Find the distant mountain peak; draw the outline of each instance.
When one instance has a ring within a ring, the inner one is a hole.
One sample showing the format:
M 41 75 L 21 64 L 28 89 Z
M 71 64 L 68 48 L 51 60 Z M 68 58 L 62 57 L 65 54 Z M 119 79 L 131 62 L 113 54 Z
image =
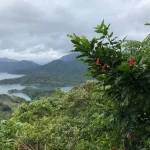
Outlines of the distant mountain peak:
M 66 55 L 65 55 L 60 58 L 59 60 L 66 61 L 74 61 L 79 54 L 80 56 L 80 53 L 71 53 Z
M 15 60 L 7 58 L 0 58 L 0 72 L 4 72 L 13 73 L 18 72 L 20 74 L 19 72 L 23 70 L 33 69 L 38 67 L 41 66 L 31 61 L 24 60 L 20 61 Z
M 6 57 L 2 57 L 4 58 L 0 58 L 0 62 L 16 62 L 18 61 L 14 59 L 10 59 Z

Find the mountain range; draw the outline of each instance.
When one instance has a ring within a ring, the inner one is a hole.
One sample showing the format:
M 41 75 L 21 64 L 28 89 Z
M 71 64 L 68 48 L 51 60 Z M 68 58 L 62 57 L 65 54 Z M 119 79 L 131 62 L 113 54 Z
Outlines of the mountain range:
M 0 62 L 16 62 L 18 60 L 11 59 L 4 57 L 5 58 L 0 58 Z
M 69 55 L 65 55 L 60 58 L 59 60 L 66 61 L 71 61 L 75 60 L 78 55 L 80 55 L 80 53 L 78 52 L 74 53 L 70 53 Z
M 25 60 L 19 61 L 6 58 L 0 58 L 0 72 L 5 72 L 9 73 L 14 72 L 18 70 L 24 70 L 36 68 L 40 66 L 40 65 L 37 64 L 33 62 Z
M 5 72 L 15 74 L 26 74 L 36 72 L 51 72 L 55 71 L 57 72 L 54 68 L 53 70 L 54 65 L 58 67 L 58 73 L 59 73 L 64 69 L 67 67 L 68 69 L 69 64 L 73 66 L 75 66 L 77 61 L 75 59 L 78 54 L 74 53 L 72 53 L 67 55 L 66 55 L 57 60 L 52 61 L 44 65 L 40 65 L 31 61 L 24 60 L 20 61 L 18 61 L 14 59 L 10 59 L 5 57 L 6 58 L 0 58 L 0 72 Z M 71 61 L 68 63 L 64 63 L 68 61 Z
M 83 76 L 87 69 L 87 65 L 76 60 L 75 61 L 75 57 L 80 54 L 72 53 L 71 54 L 64 56 L 57 60 L 52 61 L 44 65 L 39 65 L 30 61 L 16 61 L 10 62 L 9 58 L 8 61 L 9 62 L 1 62 L 1 58 L 0 61 L 0 72 L 7 72 L 13 74 L 22 74 L 27 75 L 22 77 L 15 79 L 7 79 L 0 81 L 1 84 L 14 84 L 18 83 L 25 84 L 34 84 L 51 85 L 53 84 L 54 86 L 59 85 L 69 85 L 84 82 L 87 78 Z

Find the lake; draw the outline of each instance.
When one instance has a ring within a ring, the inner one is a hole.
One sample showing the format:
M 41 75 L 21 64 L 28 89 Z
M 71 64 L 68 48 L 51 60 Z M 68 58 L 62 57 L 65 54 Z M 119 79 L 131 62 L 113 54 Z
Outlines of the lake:
M 38 87 L 34 86 L 25 86 L 18 84 L 12 84 L 8 85 L 0 85 L 0 94 L 4 94 L 12 95 L 24 98 L 25 99 L 28 101 L 32 100 L 31 99 L 27 94 L 23 93 L 17 93 L 9 94 L 8 91 L 8 90 L 15 89 L 20 90 L 26 87 L 32 87 L 45 89 L 46 87 L 49 88 L 51 87 L 49 86 L 50 87 L 46 86 L 45 87 L 43 86 L 36 86 Z M 17 75 L 4 73 L 0 73 L 0 80 L 7 79 L 15 78 L 25 76 L 23 75 Z M 69 91 L 72 87 L 70 86 L 68 87 L 62 87 L 61 90 L 64 91 Z
M 15 78 L 24 76 L 25 75 L 20 75 L 10 74 L 4 73 L 0 73 L 0 80 L 7 79 Z

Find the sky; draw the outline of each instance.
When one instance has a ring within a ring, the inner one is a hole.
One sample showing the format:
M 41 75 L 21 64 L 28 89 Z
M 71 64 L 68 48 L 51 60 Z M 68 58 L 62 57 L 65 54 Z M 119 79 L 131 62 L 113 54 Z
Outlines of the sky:
M 90 39 L 97 34 L 94 33 L 94 28 L 104 19 L 106 24 L 112 23 L 110 30 L 114 31 L 114 35 L 120 38 L 123 38 L 127 36 L 127 39 L 142 40 L 146 37 L 150 30 L 149 26 L 144 26 L 145 23 L 150 22 L 150 0 L 4 0 L 0 0 L 0 57 L 7 57 L 12 59 L 23 60 L 31 60 L 40 64 L 44 64 L 59 58 L 64 55 L 68 54 L 72 47 L 70 39 L 65 35 L 75 33 L 78 35 L 85 35 Z

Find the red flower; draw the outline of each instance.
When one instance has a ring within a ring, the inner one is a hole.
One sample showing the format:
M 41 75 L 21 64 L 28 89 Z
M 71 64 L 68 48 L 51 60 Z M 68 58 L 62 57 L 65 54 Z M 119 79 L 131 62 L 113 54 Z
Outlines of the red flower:
M 132 136 L 130 135 L 126 137 L 130 140 L 132 139 Z
M 102 67 L 102 71 L 104 71 L 106 67 L 106 65 L 103 65 Z
M 96 66 L 97 65 L 101 62 L 100 61 L 98 58 L 95 62 Z
M 129 63 L 131 67 L 134 63 L 134 60 L 131 58 L 130 57 L 129 62 Z
M 83 147 L 82 150 L 85 150 Z
M 115 149 L 117 148 L 113 147 L 109 150 L 117 150 Z
M 97 47 L 99 46 L 95 46 L 95 49 L 99 48 Z

